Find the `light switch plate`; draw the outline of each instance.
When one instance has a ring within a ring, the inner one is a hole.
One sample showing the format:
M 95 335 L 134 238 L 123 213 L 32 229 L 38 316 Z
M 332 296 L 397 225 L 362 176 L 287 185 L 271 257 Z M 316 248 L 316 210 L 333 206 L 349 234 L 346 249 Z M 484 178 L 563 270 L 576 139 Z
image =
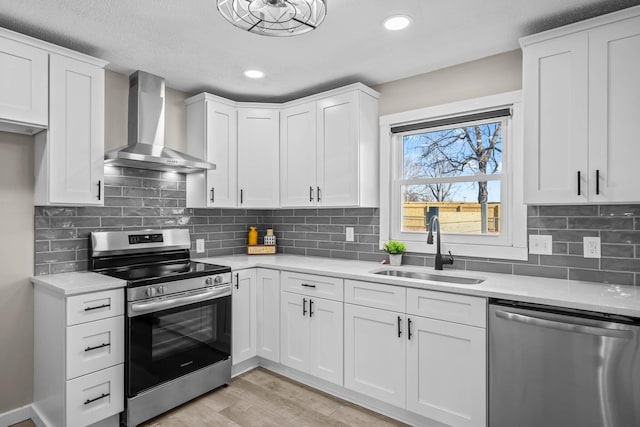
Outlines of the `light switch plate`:
M 196 239 L 196 252 L 199 253 L 204 253 L 205 251 L 204 239 Z
M 601 258 L 601 244 L 600 237 L 583 237 L 583 253 L 585 258 Z
M 345 228 L 346 236 L 346 241 L 349 242 L 353 242 L 354 240 L 354 227 L 347 227 Z
M 552 255 L 552 235 L 529 235 L 529 253 L 531 254 Z

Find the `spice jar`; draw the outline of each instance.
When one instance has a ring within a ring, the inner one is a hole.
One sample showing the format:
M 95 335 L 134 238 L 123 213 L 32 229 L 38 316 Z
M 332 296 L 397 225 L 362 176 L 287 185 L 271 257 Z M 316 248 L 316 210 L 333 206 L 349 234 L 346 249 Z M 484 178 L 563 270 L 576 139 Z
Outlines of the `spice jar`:
M 250 230 L 248 233 L 248 245 L 250 246 L 254 246 L 258 244 L 258 233 L 255 226 L 249 226 Z

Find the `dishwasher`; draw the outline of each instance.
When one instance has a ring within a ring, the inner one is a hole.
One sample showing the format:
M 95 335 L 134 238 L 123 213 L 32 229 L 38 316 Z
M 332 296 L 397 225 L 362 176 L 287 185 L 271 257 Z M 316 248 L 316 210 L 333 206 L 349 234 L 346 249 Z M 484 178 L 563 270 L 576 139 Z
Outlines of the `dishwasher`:
M 502 300 L 491 300 L 489 306 L 489 427 L 640 427 L 640 352 L 639 347 L 640 321 L 636 318 Z

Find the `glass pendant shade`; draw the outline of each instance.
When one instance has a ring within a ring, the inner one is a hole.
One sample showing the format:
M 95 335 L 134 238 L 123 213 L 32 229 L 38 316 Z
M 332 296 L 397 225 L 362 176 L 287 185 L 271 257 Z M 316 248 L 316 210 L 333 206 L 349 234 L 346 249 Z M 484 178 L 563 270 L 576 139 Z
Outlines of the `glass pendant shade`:
M 306 33 L 318 27 L 326 17 L 326 0 L 217 0 L 217 8 L 224 18 L 237 27 L 253 33 L 270 36 L 291 36 Z

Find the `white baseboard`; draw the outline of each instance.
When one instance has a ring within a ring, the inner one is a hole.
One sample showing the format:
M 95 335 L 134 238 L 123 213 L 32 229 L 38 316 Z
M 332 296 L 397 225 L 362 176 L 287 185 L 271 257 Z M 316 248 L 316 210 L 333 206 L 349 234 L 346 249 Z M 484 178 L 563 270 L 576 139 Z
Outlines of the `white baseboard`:
M 47 419 L 46 418 L 40 414 L 36 406 L 37 405 L 32 404 L 31 407 L 31 418 L 34 423 L 37 427 L 48 427 L 49 425 L 45 420 Z
M 31 403 L 22 407 L 17 408 L 4 413 L 0 414 L 0 427 L 7 427 L 22 421 L 28 420 L 31 415 Z

